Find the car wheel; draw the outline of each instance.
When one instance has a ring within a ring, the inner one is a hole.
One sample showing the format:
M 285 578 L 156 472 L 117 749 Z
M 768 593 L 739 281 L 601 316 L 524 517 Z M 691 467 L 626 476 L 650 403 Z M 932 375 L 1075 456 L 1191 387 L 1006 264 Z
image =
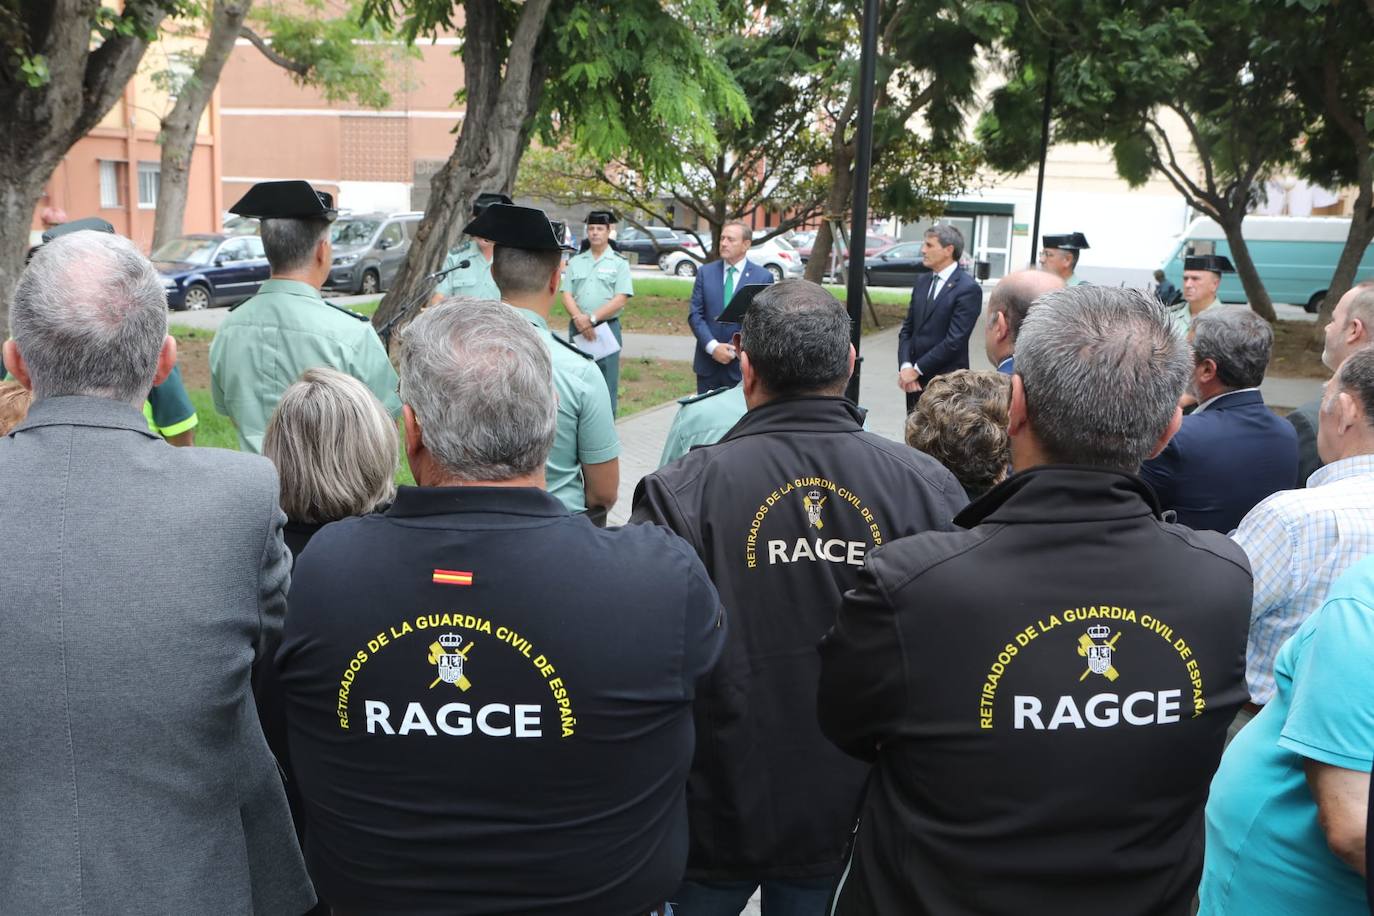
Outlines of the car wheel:
M 359 292 L 365 295 L 377 294 L 380 290 L 380 280 L 377 271 L 368 268 L 363 274 Z
M 659 257 L 658 264 L 660 270 L 666 272 L 668 271 L 669 256 L 665 254 Z
M 1324 290 L 1313 295 L 1304 307 L 1305 312 L 1309 314 L 1315 314 L 1319 312 L 1324 302 L 1326 291 Z
M 210 304 L 211 297 L 209 289 L 203 284 L 195 283 L 186 288 L 183 309 L 190 311 L 197 311 L 206 309 Z
M 695 262 L 690 259 L 684 259 L 674 268 L 674 275 L 681 277 L 695 277 L 697 270 Z
M 773 278 L 773 282 L 779 282 L 784 279 L 784 272 L 782 268 L 775 264 L 767 264 L 766 268 Z

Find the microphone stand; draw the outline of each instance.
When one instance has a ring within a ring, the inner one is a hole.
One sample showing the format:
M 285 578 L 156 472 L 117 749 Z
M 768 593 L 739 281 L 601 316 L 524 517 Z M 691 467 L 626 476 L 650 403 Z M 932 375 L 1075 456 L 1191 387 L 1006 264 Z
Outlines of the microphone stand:
M 393 328 L 403 319 L 418 305 L 428 300 L 438 282 L 444 277 L 455 271 L 469 267 L 471 263 L 471 259 L 466 259 L 450 268 L 432 273 L 422 279 L 420 293 L 413 297 L 404 304 L 376 331 L 388 352 Z

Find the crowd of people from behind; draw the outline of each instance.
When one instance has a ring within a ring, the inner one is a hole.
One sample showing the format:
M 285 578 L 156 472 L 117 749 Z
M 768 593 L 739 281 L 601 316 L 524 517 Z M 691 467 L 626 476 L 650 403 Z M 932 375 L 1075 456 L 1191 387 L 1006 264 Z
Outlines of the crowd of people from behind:
M 140 411 L 177 359 L 157 272 L 126 238 L 76 231 L 43 245 L 18 282 L 3 360 L 16 381 L 0 385 L 0 520 L 10 540 L 0 572 L 0 811 L 0 913 L 478 913 L 736 916 L 757 893 L 765 914 L 1352 914 L 1366 912 L 1368 782 L 1374 751 L 1374 425 L 1374 284 L 1350 290 L 1325 335 L 1332 376 L 1314 409 L 1279 419 L 1258 392 L 1273 348 L 1270 327 L 1245 309 L 1207 304 L 1185 322 L 1150 293 L 1085 285 L 1074 276 L 1082 234 L 1047 237 L 1047 269 L 1008 275 L 987 298 L 984 345 L 996 372 L 970 371 L 966 344 L 983 305 L 981 288 L 957 267 L 963 238 L 944 225 L 924 236 L 930 274 L 917 284 L 901 339 L 897 383 L 911 407 L 902 444 L 864 430 L 865 412 L 842 396 L 856 361 L 846 309 L 822 287 L 799 280 L 752 284 L 742 247 L 699 275 L 692 305 L 701 387 L 674 424 L 684 444 L 636 486 L 629 525 L 603 525 L 620 475 L 604 372 L 547 324 L 552 302 L 570 292 L 577 335 L 614 318 L 618 266 L 598 250 L 568 289 L 560 239 L 542 212 L 491 199 L 466 227 L 496 294 L 438 297 L 401 332 L 395 369 L 365 325 L 318 299 L 333 202 L 306 187 L 268 188 L 238 208 L 260 217 L 275 280 L 230 318 L 214 353 L 216 402 L 234 418 L 246 451 L 167 447 Z M 589 276 L 611 293 L 604 310 L 583 298 Z M 394 487 L 399 451 L 417 485 Z M 1310 443 L 1320 467 L 1300 478 Z

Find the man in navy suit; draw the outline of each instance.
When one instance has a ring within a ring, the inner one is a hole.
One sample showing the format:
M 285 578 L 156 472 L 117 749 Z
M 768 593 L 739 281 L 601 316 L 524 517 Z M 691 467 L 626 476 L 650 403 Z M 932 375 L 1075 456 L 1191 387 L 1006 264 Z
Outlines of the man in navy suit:
M 964 243 L 960 232 L 950 225 L 936 225 L 926 231 L 922 251 L 923 262 L 931 272 L 918 278 L 913 290 L 910 306 L 900 332 L 898 346 L 899 386 L 906 394 L 907 413 L 914 408 L 924 384 L 936 376 L 959 369 L 969 369 L 968 343 L 982 306 L 982 290 L 976 281 L 958 266 Z
M 1294 427 L 1265 407 L 1259 388 L 1272 351 L 1273 333 L 1269 324 L 1246 306 L 1214 307 L 1193 317 L 1191 332 L 1195 362 L 1190 388 L 1200 403 L 1161 453 L 1141 467 L 1141 476 L 1154 488 L 1162 508 L 1175 510 L 1178 522 L 1196 529 L 1230 533 L 1254 506 L 1276 491 L 1294 488 L 1298 483 L 1298 445 Z
M 720 241 L 720 259 L 705 265 L 698 271 L 690 300 L 689 323 L 697 340 L 694 361 L 698 393 L 737 385 L 741 378 L 737 351 L 731 340 L 740 329 L 740 324 L 716 321 L 736 291 L 745 285 L 772 284 L 773 276 L 763 267 L 750 262 L 745 258 L 753 237 L 749 226 L 741 221 L 731 221 L 722 226 Z

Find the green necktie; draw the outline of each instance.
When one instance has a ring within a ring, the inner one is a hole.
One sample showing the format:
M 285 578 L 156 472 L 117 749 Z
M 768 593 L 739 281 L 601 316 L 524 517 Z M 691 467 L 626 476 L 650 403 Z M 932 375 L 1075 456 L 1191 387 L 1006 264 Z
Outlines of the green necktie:
M 727 269 L 724 291 L 724 306 L 728 307 L 735 291 L 735 276 L 736 268 L 732 266 Z

